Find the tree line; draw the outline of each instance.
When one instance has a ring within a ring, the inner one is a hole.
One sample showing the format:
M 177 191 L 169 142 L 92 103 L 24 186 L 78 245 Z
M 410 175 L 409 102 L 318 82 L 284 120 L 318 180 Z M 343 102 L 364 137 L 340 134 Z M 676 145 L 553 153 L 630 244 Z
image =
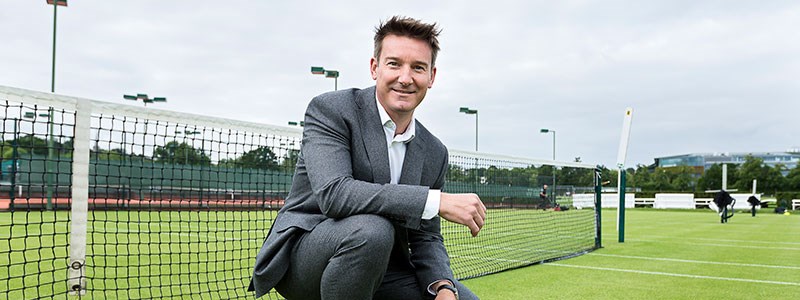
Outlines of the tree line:
M 97 159 L 112 160 L 121 160 L 130 159 L 170 164 L 206 166 L 214 165 L 228 167 L 273 170 L 293 170 L 299 155 L 299 150 L 290 149 L 280 158 L 269 146 L 259 146 L 242 154 L 238 157 L 222 159 L 213 164 L 211 157 L 202 149 L 196 148 L 184 142 L 170 141 L 164 145 L 156 146 L 151 157 L 140 154 L 128 153 L 124 148 L 102 149 L 96 146 L 91 151 L 91 155 Z M 5 140 L 0 143 L 0 150 L 3 160 L 13 159 L 14 155 L 18 157 L 27 155 L 48 156 L 49 152 L 48 141 L 30 134 L 15 140 Z M 73 142 L 71 138 L 65 142 L 53 141 L 54 156 L 72 157 Z
M 214 164 L 227 167 L 292 171 L 297 161 L 300 150 L 290 149 L 280 158 L 269 146 L 260 146 L 243 153 L 237 157 L 222 159 L 213 164 L 209 155 L 204 151 L 184 142 L 170 141 L 164 145 L 155 146 L 152 157 L 128 153 L 123 148 L 109 149 L 99 149 L 96 145 L 92 151 L 92 155 L 100 159 L 113 160 L 136 159 L 161 163 L 206 166 Z M 512 168 L 493 166 L 475 168 L 456 164 L 450 164 L 447 176 L 449 181 L 523 187 L 539 187 L 544 184 L 550 184 L 555 174 L 558 186 L 567 185 L 581 187 L 590 187 L 594 185 L 593 169 L 564 167 L 556 168 L 550 165 L 517 167 Z M 706 169 L 687 166 L 665 167 L 653 167 L 639 164 L 634 168 L 626 169 L 626 186 L 644 192 L 688 192 L 695 193 L 710 190 L 719 190 L 722 186 L 722 167 L 718 163 Z M 761 158 L 747 156 L 743 165 L 728 164 L 728 188 L 743 191 L 752 191 L 753 179 L 757 180 L 758 191 L 770 195 L 783 191 L 800 191 L 800 165 L 790 170 L 784 165 L 768 166 Z M 28 135 L 14 140 L 6 140 L 0 143 L 0 151 L 4 160 L 11 159 L 16 151 L 17 156 L 29 154 L 44 156 L 48 155 L 47 140 L 32 135 Z M 618 171 L 600 165 L 602 183 L 606 186 L 617 186 Z M 70 139 L 64 142 L 53 141 L 54 154 L 60 156 L 72 156 L 73 143 Z

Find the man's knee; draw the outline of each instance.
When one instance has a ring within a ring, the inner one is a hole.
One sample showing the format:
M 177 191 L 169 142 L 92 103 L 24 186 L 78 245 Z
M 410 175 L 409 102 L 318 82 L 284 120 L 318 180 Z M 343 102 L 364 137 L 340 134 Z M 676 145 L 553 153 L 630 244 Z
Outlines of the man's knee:
M 394 227 L 388 219 L 375 215 L 356 215 L 344 219 L 352 229 L 351 235 L 347 238 L 357 245 L 361 246 L 370 251 L 376 251 L 379 253 L 389 253 L 394 243 Z

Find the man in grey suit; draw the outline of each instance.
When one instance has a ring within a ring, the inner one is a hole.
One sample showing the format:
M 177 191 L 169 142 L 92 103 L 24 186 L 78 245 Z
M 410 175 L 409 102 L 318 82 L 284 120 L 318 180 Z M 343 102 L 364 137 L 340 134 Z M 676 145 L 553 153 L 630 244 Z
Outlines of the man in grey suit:
M 285 205 L 279 212 L 257 257 L 250 289 L 260 297 L 273 288 L 288 299 L 460 299 L 478 299 L 475 295 L 453 277 L 440 229 L 440 217 L 467 226 L 475 237 L 484 225 L 486 209 L 476 194 L 451 194 L 441 192 L 448 167 L 447 148 L 412 116 L 434 82 L 439 30 L 435 24 L 427 24 L 411 18 L 394 17 L 376 27 L 374 56 L 370 61 L 371 74 L 376 83 L 374 87 L 331 92 L 315 97 L 307 107 L 301 153 Z

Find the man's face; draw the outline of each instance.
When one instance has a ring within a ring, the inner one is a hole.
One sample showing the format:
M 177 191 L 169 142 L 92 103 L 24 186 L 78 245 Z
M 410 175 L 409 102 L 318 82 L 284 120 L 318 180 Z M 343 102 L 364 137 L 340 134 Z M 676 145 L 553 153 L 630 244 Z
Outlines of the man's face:
M 412 38 L 389 35 L 383 39 L 381 52 L 379 59 L 372 58 L 370 62 L 372 78 L 376 81 L 377 94 L 379 101 L 386 110 L 390 117 L 395 118 L 402 115 L 410 115 L 422 101 L 428 89 L 432 87 L 434 81 L 436 70 L 432 65 L 432 50 L 426 42 Z

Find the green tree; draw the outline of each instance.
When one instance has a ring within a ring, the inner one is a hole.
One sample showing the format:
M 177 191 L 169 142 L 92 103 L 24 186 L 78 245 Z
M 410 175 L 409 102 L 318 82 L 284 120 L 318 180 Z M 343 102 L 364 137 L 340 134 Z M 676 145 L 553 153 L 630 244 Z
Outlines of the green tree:
M 300 155 L 300 150 L 293 149 L 289 149 L 285 156 L 283 158 L 281 163 L 282 167 L 283 170 L 289 172 L 293 172 L 295 168 Z
M 562 167 L 557 173 L 557 179 L 560 185 L 568 185 L 584 187 L 594 186 L 593 180 L 593 176 L 594 172 L 593 169 L 579 168 L 567 167 Z
M 292 171 L 299 155 L 299 150 L 290 150 L 284 158 L 281 164 L 278 163 L 277 155 L 268 146 L 261 146 L 257 148 L 246 152 L 237 158 L 221 160 L 218 165 L 222 166 L 253 169 L 274 170 L 278 170 L 282 169 L 288 171 Z
M 450 164 L 448 167 L 448 172 L 447 170 L 446 178 L 448 182 L 463 182 L 467 181 L 467 171 L 462 167 L 458 165 Z
M 794 191 L 800 191 L 800 164 L 797 164 L 795 168 L 790 170 L 786 177 L 786 182 L 784 188 L 785 190 Z
M 640 164 L 634 169 L 627 169 L 627 186 L 634 188 L 639 188 L 645 191 L 652 190 L 652 175 L 647 166 Z
M 704 174 L 699 178 L 697 183 L 698 191 L 713 190 L 720 190 L 722 187 L 722 164 L 714 164 L 705 170 Z M 738 171 L 739 167 L 735 164 L 728 164 L 728 171 L 727 173 L 728 177 L 729 189 L 734 188 L 734 184 L 739 180 Z
M 16 142 L 16 147 L 19 154 L 26 153 L 30 153 L 34 155 L 48 155 L 48 149 L 47 140 L 37 137 L 31 134 L 29 134 L 14 140 L 10 140 L 4 141 L 4 148 L 9 146 L 9 149 L 13 148 L 13 143 Z M 57 149 L 61 146 L 54 143 L 54 147 Z M 6 152 L 6 149 L 3 151 Z
M 759 190 L 769 193 L 775 193 L 783 189 L 786 184 L 787 179 L 782 176 L 780 172 L 784 165 L 778 165 L 775 167 L 770 167 L 764 164 L 763 159 L 749 155 L 745 157 L 745 161 L 738 170 L 739 181 L 738 179 L 735 186 L 741 191 L 751 191 L 754 179 L 758 181 Z
M 153 158 L 155 162 L 176 164 L 199 165 L 210 165 L 211 160 L 202 150 L 193 148 L 193 147 L 185 143 L 179 143 L 176 141 L 172 141 L 162 146 L 157 146 L 154 150 Z M 119 154 L 124 155 L 124 152 Z
M 277 161 L 277 155 L 272 151 L 270 147 L 264 146 L 259 146 L 259 147 L 244 153 L 238 160 L 237 165 L 243 168 L 273 170 L 279 170 L 280 167 Z

